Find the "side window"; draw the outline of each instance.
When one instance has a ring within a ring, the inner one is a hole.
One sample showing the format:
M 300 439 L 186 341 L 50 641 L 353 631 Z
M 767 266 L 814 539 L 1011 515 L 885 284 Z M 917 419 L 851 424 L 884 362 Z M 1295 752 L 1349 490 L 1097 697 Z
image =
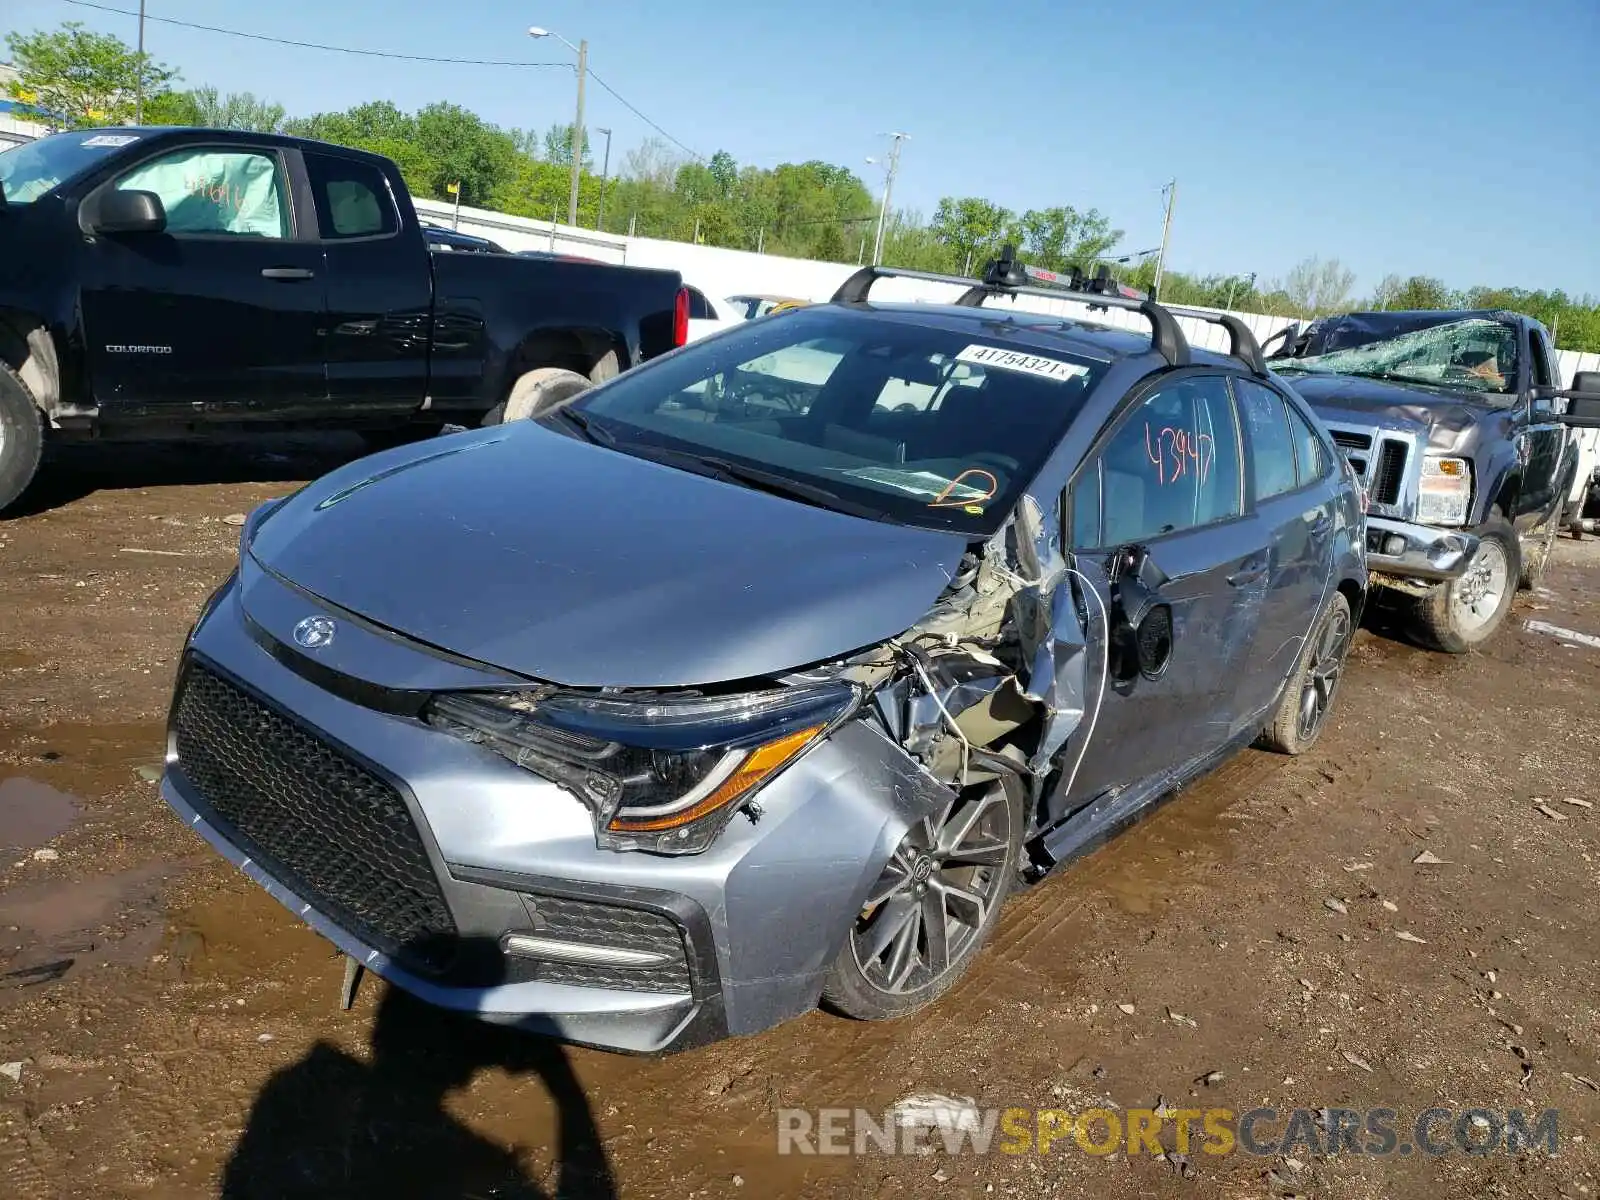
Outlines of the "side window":
M 1297 485 L 1294 445 L 1283 400 L 1276 392 L 1252 381 L 1235 378 L 1234 385 L 1244 423 L 1248 431 L 1252 474 L 1256 499 L 1260 501 L 1295 489 Z
M 163 155 L 132 170 L 114 184 L 120 190 L 147 190 L 159 196 L 166 212 L 168 233 L 179 234 L 233 235 L 281 240 L 289 236 L 289 216 L 283 172 L 275 154 L 192 147 Z
M 1241 480 L 1238 429 L 1227 387 L 1221 376 L 1186 378 L 1159 388 L 1130 413 L 1093 461 L 1086 465 L 1073 486 L 1073 543 L 1080 548 L 1124 545 L 1236 517 L 1241 511 Z
M 704 294 L 695 288 L 690 287 L 686 289 L 688 293 L 689 305 L 689 318 L 694 319 L 715 319 L 716 315 Z
M 1287 406 L 1294 439 L 1298 486 L 1304 487 L 1325 477 L 1329 473 L 1330 459 L 1322 440 L 1302 415 L 1291 405 Z
M 391 235 L 398 231 L 398 219 L 388 184 L 381 171 L 367 163 L 316 153 L 306 153 L 304 157 L 314 196 L 320 237 L 328 240 Z

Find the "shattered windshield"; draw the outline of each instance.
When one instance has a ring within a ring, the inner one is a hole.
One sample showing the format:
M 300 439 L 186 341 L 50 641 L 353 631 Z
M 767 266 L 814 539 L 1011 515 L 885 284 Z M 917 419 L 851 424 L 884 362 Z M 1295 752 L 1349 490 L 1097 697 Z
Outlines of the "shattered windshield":
M 1007 321 L 951 331 L 877 315 L 818 308 L 750 324 L 620 377 L 572 404 L 587 435 L 613 448 L 836 510 L 894 522 L 987 535 L 994 531 L 1051 452 L 1108 365 L 1019 340 Z
M 1517 383 L 1517 340 L 1515 328 L 1494 319 L 1474 318 L 1448 322 L 1321 354 L 1272 363 L 1276 371 L 1358 375 L 1395 381 L 1493 393 L 1514 391 Z

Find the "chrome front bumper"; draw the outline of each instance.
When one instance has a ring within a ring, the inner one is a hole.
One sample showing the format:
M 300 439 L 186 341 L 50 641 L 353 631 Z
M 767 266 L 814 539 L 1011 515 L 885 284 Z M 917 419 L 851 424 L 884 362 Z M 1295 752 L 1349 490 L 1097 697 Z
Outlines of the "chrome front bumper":
M 1366 521 L 1367 537 L 1367 560 L 1369 569 L 1377 573 L 1436 582 L 1454 580 L 1463 575 L 1476 552 L 1479 542 L 1478 536 L 1463 531 L 1440 529 L 1383 517 L 1368 516 Z

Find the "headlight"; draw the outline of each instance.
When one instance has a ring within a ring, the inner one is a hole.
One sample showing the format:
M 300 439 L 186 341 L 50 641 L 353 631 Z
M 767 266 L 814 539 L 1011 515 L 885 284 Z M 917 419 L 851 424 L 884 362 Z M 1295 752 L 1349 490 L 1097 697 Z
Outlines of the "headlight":
M 1452 526 L 1464 525 L 1468 519 L 1472 481 L 1469 461 L 1463 458 L 1428 455 L 1423 460 L 1416 519 L 1425 524 Z
M 594 812 L 598 845 L 613 849 L 645 849 L 675 854 L 703 851 L 760 788 L 853 711 L 859 694 L 846 684 L 817 686 L 786 688 L 729 697 L 586 695 L 541 690 L 506 693 L 455 693 L 436 696 L 425 715 L 430 724 L 480 744 L 569 790 Z

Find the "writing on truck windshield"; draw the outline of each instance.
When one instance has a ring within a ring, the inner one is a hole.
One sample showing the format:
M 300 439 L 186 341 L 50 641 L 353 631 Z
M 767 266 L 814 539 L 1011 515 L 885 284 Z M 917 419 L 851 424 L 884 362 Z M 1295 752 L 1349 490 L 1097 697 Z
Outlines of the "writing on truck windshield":
M 681 463 L 697 460 L 798 484 L 813 502 L 897 522 L 985 535 L 994 531 L 1058 442 L 1107 365 L 1034 345 L 1018 344 L 1002 326 L 974 333 L 905 325 L 836 310 L 801 310 L 686 349 L 635 375 L 624 375 L 573 405 L 616 449 L 647 457 L 663 453 Z
M 1517 334 L 1513 327 L 1492 319 L 1472 318 L 1444 323 L 1325 353 L 1273 363 L 1278 371 L 1360 375 L 1396 381 L 1494 393 L 1513 391 L 1517 385 Z

